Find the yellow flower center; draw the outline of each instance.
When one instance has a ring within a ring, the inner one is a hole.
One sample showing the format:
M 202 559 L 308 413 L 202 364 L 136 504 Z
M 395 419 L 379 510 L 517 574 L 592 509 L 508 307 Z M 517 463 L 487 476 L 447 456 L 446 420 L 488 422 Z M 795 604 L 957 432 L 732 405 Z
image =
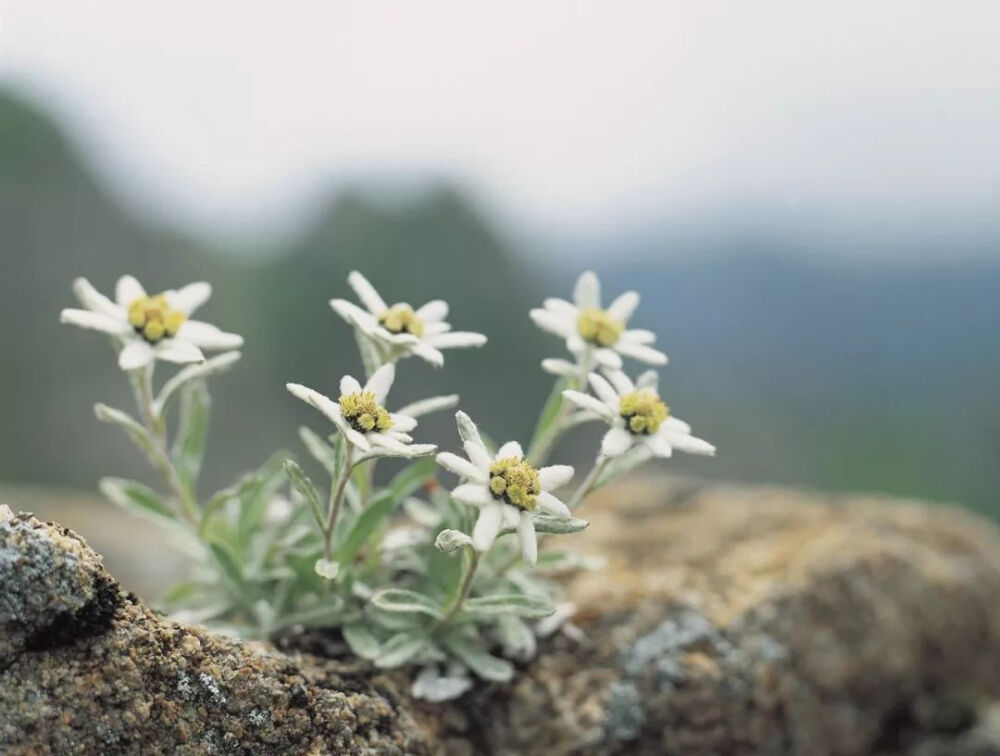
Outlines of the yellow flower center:
M 627 428 L 634 434 L 644 434 L 648 435 L 656 433 L 669 415 L 669 408 L 652 389 L 641 389 L 622 395 L 619 399 L 619 411 L 621 416 L 626 422 Z
M 597 308 L 581 310 L 577 320 L 577 326 L 580 336 L 586 341 L 601 347 L 610 347 L 617 342 L 624 329 L 624 323 L 613 318 L 604 310 Z
M 170 306 L 164 294 L 151 296 L 146 296 L 135 300 L 129 305 L 127 314 L 129 323 L 147 341 L 154 344 L 166 337 L 174 337 L 187 317 L 185 313 Z
M 521 457 L 508 457 L 497 460 L 491 465 L 489 487 L 493 497 L 525 511 L 533 511 L 537 505 L 537 497 L 541 492 L 539 472 Z
M 396 305 L 384 311 L 378 316 L 378 320 L 381 325 L 392 333 L 408 333 L 420 338 L 425 330 L 423 322 L 408 305 Z
M 374 393 L 370 391 L 362 391 L 340 396 L 339 405 L 343 417 L 354 429 L 362 433 L 373 431 L 383 432 L 389 430 L 393 425 L 393 421 L 389 412 L 377 403 Z

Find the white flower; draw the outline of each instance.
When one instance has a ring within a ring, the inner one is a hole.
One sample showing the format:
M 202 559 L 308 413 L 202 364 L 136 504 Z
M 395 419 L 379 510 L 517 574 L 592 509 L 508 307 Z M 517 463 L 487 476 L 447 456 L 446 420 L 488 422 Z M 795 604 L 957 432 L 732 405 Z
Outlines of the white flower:
M 525 458 L 521 446 L 516 442 L 508 442 L 491 458 L 473 422 L 464 412 L 457 412 L 456 417 L 467 459 L 448 452 L 437 454 L 437 463 L 465 481 L 450 493 L 458 501 L 480 507 L 480 513 L 472 533 L 473 546 L 480 553 L 488 551 L 503 527 L 516 528 L 524 561 L 533 566 L 537 561 L 537 541 L 532 514 L 536 509 L 557 517 L 570 517 L 569 508 L 550 492 L 565 484 L 573 477 L 574 471 L 570 465 L 554 465 L 535 470 Z
M 635 384 L 621 371 L 607 371 L 608 379 L 592 372 L 588 377 L 596 397 L 573 390 L 563 391 L 563 397 L 608 423 L 611 427 L 602 440 L 601 453 L 609 458 L 619 456 L 637 444 L 645 444 L 655 456 L 670 457 L 674 449 L 690 453 L 713 456 L 716 448 L 709 443 L 691 435 L 691 425 L 669 415 L 669 409 L 662 401 L 657 392 L 657 377 L 654 371 L 645 372 Z
M 111 334 L 120 341 L 119 366 L 126 371 L 145 367 L 157 359 L 178 363 L 200 362 L 205 360 L 202 349 L 236 349 L 244 343 L 239 335 L 224 332 L 210 324 L 189 319 L 190 315 L 210 298 L 211 286 L 206 282 L 193 283 L 176 290 L 170 290 L 150 296 L 133 276 L 123 276 L 117 281 L 115 302 L 101 294 L 85 278 L 77 278 L 73 283 L 73 291 L 85 309 L 64 309 L 59 316 L 62 322 Z
M 479 347 L 487 343 L 486 335 L 469 332 L 452 332 L 451 327 L 444 319 L 448 313 L 448 304 L 442 300 L 433 300 L 415 310 L 407 303 L 398 303 L 388 306 L 365 276 L 354 270 L 348 277 L 348 282 L 366 309 L 342 299 L 331 299 L 330 304 L 337 313 L 375 343 L 389 350 L 391 360 L 415 355 L 438 367 L 443 365 L 444 357 L 440 350 L 447 348 Z
M 542 329 L 566 339 L 566 347 L 577 356 L 592 348 L 594 359 L 599 365 L 617 369 L 622 366 L 621 355 L 654 365 L 664 365 L 667 361 L 666 355 L 650 346 L 657 339 L 651 331 L 638 329 L 626 330 L 627 323 L 639 302 L 639 294 L 630 290 L 616 298 L 606 310 L 601 307 L 600 283 L 595 273 L 586 270 L 579 278 L 575 286 L 573 303 L 557 298 L 546 298 L 543 308 L 532 309 L 530 314 L 534 322 Z M 558 375 L 567 375 L 579 370 L 572 362 L 549 358 L 541 363 L 546 371 Z
M 337 401 L 303 385 L 292 383 L 287 384 L 288 390 L 295 396 L 317 409 L 333 422 L 351 444 L 366 453 L 382 456 L 395 456 L 412 457 L 430 454 L 438 447 L 430 444 L 412 444 L 412 438 L 408 434 L 417 424 L 416 418 L 403 414 L 388 412 L 383 405 L 394 380 L 395 368 L 393 364 L 387 364 L 378 369 L 364 386 L 351 376 L 344 376 L 340 382 L 340 395 Z

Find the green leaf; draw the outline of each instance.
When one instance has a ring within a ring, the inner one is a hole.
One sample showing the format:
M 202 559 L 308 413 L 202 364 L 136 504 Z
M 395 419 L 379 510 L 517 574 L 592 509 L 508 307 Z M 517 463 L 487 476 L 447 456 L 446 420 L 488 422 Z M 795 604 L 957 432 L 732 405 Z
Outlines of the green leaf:
M 338 625 L 346 616 L 346 605 L 341 597 L 334 595 L 329 595 L 322 598 L 322 603 L 280 616 L 280 626 L 287 627 L 300 625 L 304 627 L 329 627 Z
M 452 636 L 445 639 L 445 644 L 450 651 L 470 668 L 476 675 L 485 680 L 497 682 L 508 682 L 513 678 L 514 667 L 509 662 L 491 655 L 474 643 L 461 636 Z
M 171 399 L 179 389 L 191 380 L 208 377 L 227 371 L 242 355 L 237 351 L 230 351 L 212 357 L 201 363 L 188 365 L 166 381 L 156 400 L 155 407 L 158 416 L 163 416 Z
M 369 603 L 365 608 L 366 619 L 378 627 L 395 632 L 423 627 L 427 623 L 426 615 L 415 613 L 403 613 L 383 610 Z
M 253 602 L 250 588 L 243 574 L 242 566 L 236 554 L 229 545 L 218 541 L 211 541 L 208 545 L 221 575 L 228 586 L 244 606 L 252 606 Z
M 463 610 L 473 615 L 486 616 L 492 616 L 508 614 L 531 618 L 540 618 L 554 614 L 555 608 L 546 599 L 522 594 L 506 594 L 467 599 L 463 606 Z
M 560 518 L 544 515 L 534 515 L 534 525 L 536 533 L 557 534 L 568 534 L 580 532 L 589 526 L 589 522 L 578 518 Z
M 377 592 L 371 599 L 371 603 L 381 609 L 392 612 L 423 613 L 436 618 L 440 617 L 441 606 L 433 599 L 428 596 L 411 590 L 390 588 Z
M 283 468 L 283 462 L 288 456 L 288 452 L 278 451 L 271 455 L 255 472 L 250 475 L 246 485 L 240 486 L 239 498 L 240 506 L 237 532 L 238 540 L 242 547 L 246 546 L 254 535 L 262 531 L 261 525 L 270 499 L 286 480 Z
M 160 497 L 156 492 L 144 485 L 134 481 L 118 478 L 105 478 L 100 481 L 99 488 L 103 495 L 114 504 L 147 516 L 151 514 L 171 520 L 176 520 L 176 514 Z
M 529 446 L 529 457 L 533 459 L 543 447 L 549 437 L 554 433 L 560 416 L 563 403 L 562 391 L 567 388 L 567 379 L 563 376 L 555 382 L 538 421 Z
M 526 661 L 535 655 L 537 648 L 537 641 L 534 631 L 519 617 L 507 614 L 498 616 L 495 630 L 497 637 L 503 648 L 505 656 L 522 661 Z
M 472 540 L 470 536 L 460 531 L 452 529 L 445 529 L 440 532 L 436 538 L 434 545 L 440 551 L 444 553 L 450 553 L 461 548 L 472 545 Z
M 125 430 L 134 444 L 149 458 L 154 465 L 159 465 L 162 458 L 158 445 L 147 428 L 123 411 L 99 403 L 94 406 L 95 415 L 99 421 L 117 425 Z
M 384 668 L 390 668 L 400 666 L 407 663 L 430 645 L 428 637 L 423 633 L 415 631 L 403 631 L 391 637 L 382 645 L 374 662 L 377 667 Z
M 172 450 L 172 458 L 179 474 L 186 487 L 193 491 L 200 472 L 207 436 L 210 406 L 209 394 L 203 381 L 199 380 L 187 383 L 182 391 L 179 429 Z
M 327 471 L 333 480 L 337 478 L 342 461 L 343 446 L 341 442 L 336 449 L 308 427 L 302 425 L 299 429 L 299 435 L 307 450 Z
M 169 608 L 174 608 L 188 603 L 196 596 L 206 590 L 206 585 L 198 581 L 191 580 L 178 583 L 171 587 L 161 598 L 160 603 Z
M 294 460 L 286 459 L 283 465 L 284 471 L 293 487 L 302 495 L 308 504 L 318 527 L 322 530 L 325 526 L 324 518 L 320 496 L 311 480 L 300 466 Z
M 407 466 L 393 477 L 387 488 L 394 502 L 398 502 L 409 496 L 429 479 L 435 476 L 436 470 L 436 463 L 433 457 L 427 457 L 419 460 Z
M 335 559 L 342 564 L 346 564 L 351 561 L 370 536 L 376 531 L 381 524 L 395 509 L 395 501 L 384 491 L 371 502 L 358 516 L 351 525 L 334 555 Z
M 359 622 L 345 625 L 341 629 L 344 638 L 354 654 L 364 659 L 373 660 L 379 655 L 380 645 L 378 640 L 363 623 Z

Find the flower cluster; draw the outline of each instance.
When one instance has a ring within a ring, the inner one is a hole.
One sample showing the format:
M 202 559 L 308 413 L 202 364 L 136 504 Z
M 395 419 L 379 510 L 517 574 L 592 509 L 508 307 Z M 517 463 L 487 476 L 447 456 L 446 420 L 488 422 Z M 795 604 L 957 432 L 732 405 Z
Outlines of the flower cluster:
M 450 330 L 447 303 L 436 299 L 416 309 L 404 302 L 388 305 L 364 276 L 353 271 L 347 279 L 362 305 L 331 299 L 331 307 L 354 329 L 364 370 L 364 381 L 345 374 L 330 396 L 298 383 L 287 383 L 289 393 L 319 411 L 328 422 L 322 433 L 300 428 L 305 449 L 330 480 L 318 486 L 297 461 L 278 455 L 207 498 L 197 496 L 210 405 L 205 380 L 237 362 L 242 338 L 190 317 L 212 294 L 207 282 L 150 294 L 130 275 L 119 279 L 113 302 L 81 278 L 72 287 L 83 308 L 63 310 L 61 321 L 108 334 L 134 390 L 139 418 L 102 404 L 95 407 L 98 419 L 120 426 L 164 478 L 163 492 L 121 478 L 104 478 L 100 488 L 113 502 L 157 521 L 186 543 L 199 562 L 195 579 L 177 587 L 163 600 L 166 610 L 241 634 L 267 637 L 314 627 L 336 628 L 352 653 L 380 667 L 417 665 L 413 695 L 436 702 L 461 695 L 479 678 L 503 683 L 515 674 L 511 660 L 526 661 L 535 654 L 538 639 L 561 629 L 577 639 L 572 609 L 545 571 L 593 568 L 594 560 L 548 548 L 548 537 L 581 532 L 588 524 L 573 514 L 591 492 L 652 457 L 670 457 L 674 450 L 711 456 L 715 447 L 696 437 L 659 396 L 656 372 L 646 371 L 633 382 L 623 370 L 625 357 L 656 366 L 667 363 L 651 331 L 627 328 L 640 297 L 630 290 L 603 309 L 597 275 L 584 272 L 574 288 L 573 302 L 552 298 L 530 313 L 536 325 L 564 339 L 569 357 L 545 359 L 541 366 L 558 380 L 527 448 L 514 440 L 495 447 L 464 411 L 455 415 L 463 456 L 414 439 L 421 416 L 458 406 L 458 395 L 431 397 L 392 411 L 387 401 L 401 361 L 413 355 L 441 368 L 445 349 L 485 345 L 485 335 Z M 546 462 L 560 439 L 577 424 L 595 420 L 607 424 L 593 468 L 571 489 L 574 467 Z M 187 363 L 154 393 L 155 362 Z M 180 396 L 180 423 L 171 440 L 167 426 L 168 406 Z M 405 466 L 388 479 L 375 471 L 383 457 Z M 450 492 L 435 482 L 437 467 L 458 477 Z M 229 350 L 207 360 L 203 350 Z

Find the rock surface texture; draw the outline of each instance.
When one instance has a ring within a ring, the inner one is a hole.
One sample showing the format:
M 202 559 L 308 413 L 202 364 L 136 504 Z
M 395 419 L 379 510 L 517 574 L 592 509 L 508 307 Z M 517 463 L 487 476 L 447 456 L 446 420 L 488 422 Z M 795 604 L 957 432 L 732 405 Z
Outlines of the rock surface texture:
M 643 482 L 595 497 L 582 512 L 593 524 L 572 548 L 608 559 L 606 569 L 573 577 L 566 583 L 583 636 L 563 633 L 549 639 L 509 686 L 483 685 L 448 706 L 409 701 L 406 674 L 381 675 L 364 666 L 224 639 L 165 619 L 121 592 L 90 549 L 72 533 L 26 516 L 0 515 L 0 753 L 376 753 L 533 754 L 607 753 L 1000 754 L 1000 591 L 1000 534 L 994 526 L 957 510 L 860 497 L 822 497 L 776 488 L 711 486 L 689 482 Z

